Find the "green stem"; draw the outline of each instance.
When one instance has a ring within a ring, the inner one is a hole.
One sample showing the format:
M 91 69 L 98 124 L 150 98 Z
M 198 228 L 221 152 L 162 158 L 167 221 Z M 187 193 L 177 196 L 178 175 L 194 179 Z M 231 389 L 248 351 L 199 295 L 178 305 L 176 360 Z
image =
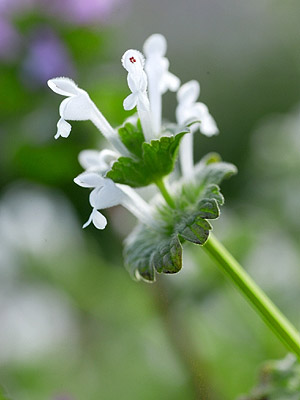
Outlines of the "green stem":
M 162 195 L 166 201 L 168 205 L 172 208 L 175 208 L 175 204 L 173 199 L 170 195 L 163 181 L 163 179 L 160 179 L 155 182 Z
M 236 286 L 250 302 L 255 309 L 288 349 L 296 354 L 300 360 L 300 336 L 297 330 L 256 284 L 249 275 L 245 272 L 241 266 L 219 241 L 211 234 L 209 238 L 203 247 L 206 252 L 214 259 L 222 270 L 232 281 Z

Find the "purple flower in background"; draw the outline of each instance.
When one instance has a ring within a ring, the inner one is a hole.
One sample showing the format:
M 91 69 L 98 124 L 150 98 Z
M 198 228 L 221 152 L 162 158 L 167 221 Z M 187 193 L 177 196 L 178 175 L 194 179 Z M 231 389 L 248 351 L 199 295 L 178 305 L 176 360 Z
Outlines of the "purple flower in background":
M 18 55 L 18 51 L 20 47 L 21 41 L 21 37 L 14 25 L 12 19 L 15 15 L 24 13 L 32 8 L 36 0 L 0 0 L 0 60 L 7 60 L 11 61 Z
M 28 52 L 23 64 L 23 74 L 27 83 L 29 81 L 30 86 L 42 86 L 50 78 L 54 76 L 62 76 L 69 75 L 74 76 L 74 68 L 67 49 L 64 44 L 54 32 L 51 29 L 43 28 L 35 30 L 29 42 Z
M 33 10 L 37 10 L 42 14 L 46 15 L 53 14 L 63 20 L 82 25 L 94 24 L 100 22 L 104 22 L 112 16 L 113 12 L 117 12 L 119 7 L 130 2 L 127 0 L 0 0 L 0 15 L 10 17 L 32 11 Z M 121 13 L 124 14 L 124 8 Z
M 0 13 L 0 59 L 5 60 L 9 60 L 13 59 L 16 54 L 18 48 L 19 42 L 19 35 L 18 33 L 10 23 L 10 22 L 3 18 Z
M 128 0 L 63 0 L 65 1 L 57 0 L 43 0 L 47 2 L 49 8 L 54 12 L 65 19 L 77 24 L 82 25 L 94 24 L 99 22 L 105 22 L 108 18 L 112 17 L 113 12 L 117 12 L 118 8 L 128 2 Z
M 94 25 L 100 22 L 110 22 L 115 16 L 120 17 L 124 17 L 124 11 L 128 11 L 128 4 L 131 0 L 0 0 L 0 59 L 5 60 L 11 60 L 18 56 L 18 50 L 22 44 L 21 37 L 14 25 L 14 18 L 32 12 L 38 12 L 42 15 L 48 16 L 52 16 L 56 19 L 78 25 Z M 47 31 L 43 32 L 39 32 L 39 36 L 33 38 L 27 58 L 24 63 L 24 68 L 26 76 L 37 83 L 47 80 L 52 76 L 65 75 L 72 75 L 72 68 L 70 59 L 64 46 L 57 36 L 52 32 Z M 118 11 L 122 5 L 122 12 Z
M 11 16 L 17 14 L 21 14 L 33 8 L 38 2 L 38 0 L 0 0 L 0 15 L 4 16 Z

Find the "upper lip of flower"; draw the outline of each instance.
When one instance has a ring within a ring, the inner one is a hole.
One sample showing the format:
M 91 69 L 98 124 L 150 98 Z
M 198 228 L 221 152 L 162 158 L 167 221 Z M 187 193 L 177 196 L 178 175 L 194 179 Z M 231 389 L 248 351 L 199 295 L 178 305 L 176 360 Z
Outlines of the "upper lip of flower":
M 108 141 L 110 141 L 117 151 L 126 156 L 129 154 L 125 147 L 120 140 L 115 130 L 111 126 L 92 101 L 86 91 L 78 87 L 75 82 L 68 78 L 62 77 L 60 78 L 56 78 L 48 80 L 48 85 L 55 93 L 68 97 L 63 100 L 59 108 L 60 115 L 61 117 L 57 125 L 58 130 L 54 138 L 63 137 L 68 137 L 71 130 L 71 126 L 66 120 L 78 121 L 79 120 L 91 120 L 97 128 L 101 131 Z
M 79 88 L 74 81 L 69 78 L 65 77 L 57 77 L 59 78 L 55 78 L 48 80 L 47 85 L 56 93 L 65 96 L 71 96 L 79 94 Z

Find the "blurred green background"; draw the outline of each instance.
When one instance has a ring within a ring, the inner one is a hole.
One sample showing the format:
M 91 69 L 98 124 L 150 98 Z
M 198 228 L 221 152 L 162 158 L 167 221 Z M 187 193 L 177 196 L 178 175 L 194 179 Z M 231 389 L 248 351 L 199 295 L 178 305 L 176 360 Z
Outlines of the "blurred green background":
M 287 352 L 198 246 L 185 246 L 184 269 L 175 276 L 163 277 L 154 285 L 133 282 L 124 268 L 122 260 L 122 241 L 134 225 L 135 220 L 119 207 L 105 211 L 109 223 L 106 231 L 98 231 L 92 226 L 83 231 L 81 227 L 90 213 L 87 192 L 73 184 L 73 178 L 82 171 L 77 159 L 80 150 L 98 148 L 105 146 L 98 131 L 88 122 L 72 123 L 71 138 L 54 140 L 59 104 L 62 98 L 51 93 L 46 85 L 47 78 L 68 75 L 86 90 L 113 126 L 119 125 L 128 114 L 121 107 L 127 94 L 126 73 L 120 63 L 121 54 L 128 48 L 142 49 L 143 42 L 152 33 L 159 32 L 167 37 L 170 68 L 183 81 L 198 79 L 201 85 L 201 100 L 208 105 L 218 124 L 221 134 L 213 139 L 196 134 L 196 160 L 209 151 L 216 151 L 239 167 L 239 175 L 223 185 L 226 202 L 221 219 L 214 224 L 216 234 L 285 313 L 300 328 L 300 185 L 300 34 L 299 27 L 300 5 L 298 1 L 165 0 L 0 0 L 0 327 L 0 384 L 12 399 L 20 400 L 183 399 L 231 400 L 248 391 L 254 385 L 259 365 L 266 359 L 283 357 Z M 164 116 L 174 121 L 175 94 L 167 94 L 164 99 Z

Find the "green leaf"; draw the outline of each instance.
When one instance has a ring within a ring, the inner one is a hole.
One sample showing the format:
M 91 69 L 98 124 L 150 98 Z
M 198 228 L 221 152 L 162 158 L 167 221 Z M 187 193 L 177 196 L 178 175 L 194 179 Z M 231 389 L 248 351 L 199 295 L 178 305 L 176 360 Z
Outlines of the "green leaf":
M 249 395 L 239 397 L 239 400 L 300 400 L 300 365 L 295 356 L 291 354 L 288 354 L 285 359 L 278 361 L 272 361 L 266 362 L 261 371 L 258 385 L 253 389 Z
M 132 187 L 142 187 L 156 182 L 172 172 L 177 156 L 180 142 L 183 136 L 186 132 L 181 132 L 174 136 L 164 136 L 157 140 L 153 140 L 149 143 L 143 141 L 141 148 L 141 153 L 138 149 L 138 145 L 133 144 L 131 138 L 134 134 L 132 126 L 122 129 L 120 135 L 123 142 L 132 153 L 139 158 L 120 157 L 113 165 L 111 170 L 107 173 L 107 177 L 117 183 L 126 184 Z M 137 140 L 140 144 L 140 139 Z
M 133 278 L 137 279 L 141 278 L 146 281 L 150 282 L 155 280 L 155 270 L 160 273 L 174 273 L 180 271 L 182 264 L 182 247 L 178 237 L 176 234 L 170 236 L 166 235 L 161 231 L 149 230 L 142 225 L 138 225 L 127 239 L 126 241 L 124 253 L 126 266 Z
M 204 190 L 202 194 L 203 197 L 205 198 L 214 199 L 221 205 L 225 204 L 224 203 L 224 198 L 222 194 L 218 185 L 214 184 L 209 184 Z
M 231 176 L 237 173 L 237 168 L 232 164 L 224 162 L 221 162 L 221 159 L 219 155 L 215 153 L 210 153 L 199 162 L 199 163 L 195 165 L 195 176 L 198 181 L 201 181 L 201 187 L 205 187 L 205 185 L 210 184 L 219 184 L 222 180 Z
M 212 220 L 218 218 L 220 214 L 220 206 L 224 203 L 224 199 L 217 184 L 224 178 L 236 172 L 236 168 L 230 164 L 215 160 L 210 162 L 202 161 L 201 174 L 197 174 L 190 182 L 177 182 L 171 186 L 172 196 L 176 205 L 175 209 L 171 208 L 163 202 L 156 204 L 153 216 L 157 225 L 153 229 L 140 223 L 129 236 L 125 242 L 124 254 L 126 267 L 134 278 L 141 278 L 147 281 L 154 281 L 156 273 L 177 273 L 182 267 L 182 242 L 187 241 L 202 245 L 206 242 L 211 226 L 208 220 Z
M 118 130 L 119 135 L 123 143 L 131 153 L 141 159 L 143 153 L 142 149 L 142 145 L 145 140 L 142 130 L 141 125 L 139 120 L 138 120 L 136 128 L 132 123 L 127 123 Z
M 219 190 L 218 186 L 223 180 L 228 178 L 237 173 L 237 169 L 233 164 L 229 163 L 223 162 L 218 154 L 214 153 L 210 153 L 203 158 L 199 163 L 195 165 L 194 179 L 188 182 L 184 182 L 179 187 L 177 195 L 179 205 L 177 206 L 182 207 L 184 203 L 195 203 L 199 197 L 207 198 L 208 196 L 212 196 L 223 206 L 224 199 Z M 208 190 L 211 193 L 204 192 Z M 213 184 L 213 188 L 209 186 Z
M 180 224 L 176 226 L 179 236 L 185 240 L 201 245 L 205 243 L 209 235 L 209 231 L 211 230 L 211 224 L 205 219 L 214 219 L 218 218 L 220 213 L 219 209 L 218 204 L 214 199 L 202 199 L 198 204 L 197 211 L 186 216 L 182 220 Z
M 153 254 L 151 258 L 151 263 L 157 272 L 162 273 L 174 273 L 178 272 L 181 268 L 182 262 L 182 248 L 181 244 L 177 235 L 172 235 L 172 237 L 168 240 L 161 242 L 157 249 Z

